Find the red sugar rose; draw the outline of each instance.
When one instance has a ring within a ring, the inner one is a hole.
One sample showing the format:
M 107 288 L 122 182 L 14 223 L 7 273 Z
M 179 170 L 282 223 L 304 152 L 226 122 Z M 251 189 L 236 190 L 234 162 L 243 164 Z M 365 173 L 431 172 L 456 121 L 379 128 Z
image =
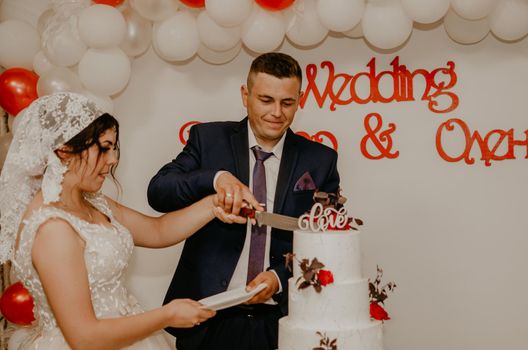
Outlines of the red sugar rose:
M 325 286 L 334 282 L 334 280 L 332 272 L 328 270 L 320 270 L 317 275 L 319 281 L 321 285 L 321 286 Z

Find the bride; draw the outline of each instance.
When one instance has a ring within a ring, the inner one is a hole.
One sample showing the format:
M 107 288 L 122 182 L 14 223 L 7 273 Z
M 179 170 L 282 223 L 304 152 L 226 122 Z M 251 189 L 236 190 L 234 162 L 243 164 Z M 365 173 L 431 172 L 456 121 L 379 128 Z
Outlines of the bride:
M 120 204 L 105 196 L 100 191 L 106 176 L 113 176 L 119 157 L 118 123 L 111 115 L 102 113 L 95 105 L 84 97 L 73 93 L 58 93 L 37 99 L 18 118 L 22 118 L 9 151 L 0 179 L 0 263 L 12 260 L 15 276 L 22 281 L 33 297 L 35 305 L 34 312 L 36 319 L 29 335 L 18 345 L 18 349 L 171 349 L 160 331 L 166 327 L 192 327 L 215 315 L 215 311 L 203 309 L 198 302 L 187 299 L 177 299 L 159 308 L 144 312 L 124 286 L 123 275 L 134 245 L 153 248 L 168 247 L 184 240 L 201 227 L 216 217 L 226 222 L 244 223 L 246 219 L 228 214 L 216 205 L 216 198 L 212 195 L 184 209 L 156 217 L 149 217 Z

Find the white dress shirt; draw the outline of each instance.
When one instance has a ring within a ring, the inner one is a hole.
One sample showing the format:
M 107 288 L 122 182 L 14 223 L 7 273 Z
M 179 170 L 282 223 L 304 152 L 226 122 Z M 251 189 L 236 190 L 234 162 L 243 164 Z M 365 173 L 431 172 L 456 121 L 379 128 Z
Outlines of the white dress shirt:
M 286 133 L 283 136 L 271 151 L 259 145 L 253 133 L 252 129 L 248 126 L 249 165 L 249 188 L 252 189 L 253 183 L 253 171 L 256 161 L 254 154 L 251 148 L 258 145 L 266 152 L 274 152 L 264 163 L 266 179 L 266 211 L 273 212 L 274 206 L 274 199 L 280 165 Z M 227 289 L 229 290 L 241 288 L 246 286 L 249 259 L 249 255 L 251 236 L 251 223 L 247 222 L 246 237 L 240 257 L 233 275 Z M 269 256 L 271 240 L 271 227 L 268 226 L 266 236 L 264 271 L 270 266 Z M 274 270 L 269 270 L 275 273 L 279 286 L 278 294 L 283 290 L 280 281 Z M 265 303 L 272 304 L 276 304 L 271 298 Z

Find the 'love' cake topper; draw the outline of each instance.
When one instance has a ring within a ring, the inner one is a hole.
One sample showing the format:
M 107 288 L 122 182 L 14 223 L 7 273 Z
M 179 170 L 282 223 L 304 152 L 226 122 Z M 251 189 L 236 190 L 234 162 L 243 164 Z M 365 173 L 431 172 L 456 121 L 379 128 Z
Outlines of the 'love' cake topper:
M 347 201 L 346 197 L 340 196 L 340 190 L 336 193 L 328 193 L 320 191 L 316 191 L 314 194 L 314 201 L 316 202 L 312 207 L 309 213 L 304 214 L 299 217 L 298 224 L 301 230 L 316 232 L 330 230 L 357 230 L 357 228 L 353 226 L 354 223 L 359 226 L 363 224 L 362 220 L 355 218 L 349 217 L 346 208 L 342 205 Z

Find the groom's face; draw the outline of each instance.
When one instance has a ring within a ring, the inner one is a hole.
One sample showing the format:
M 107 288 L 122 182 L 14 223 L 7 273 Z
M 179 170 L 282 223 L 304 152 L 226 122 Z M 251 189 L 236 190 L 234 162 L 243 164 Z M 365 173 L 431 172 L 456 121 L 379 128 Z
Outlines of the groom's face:
M 265 147 L 272 148 L 280 139 L 292 123 L 299 105 L 301 96 L 299 79 L 294 77 L 288 78 L 278 78 L 269 74 L 263 73 L 257 73 L 251 75 L 249 87 L 244 85 L 241 89 L 243 104 L 247 108 L 249 123 L 258 142 Z

